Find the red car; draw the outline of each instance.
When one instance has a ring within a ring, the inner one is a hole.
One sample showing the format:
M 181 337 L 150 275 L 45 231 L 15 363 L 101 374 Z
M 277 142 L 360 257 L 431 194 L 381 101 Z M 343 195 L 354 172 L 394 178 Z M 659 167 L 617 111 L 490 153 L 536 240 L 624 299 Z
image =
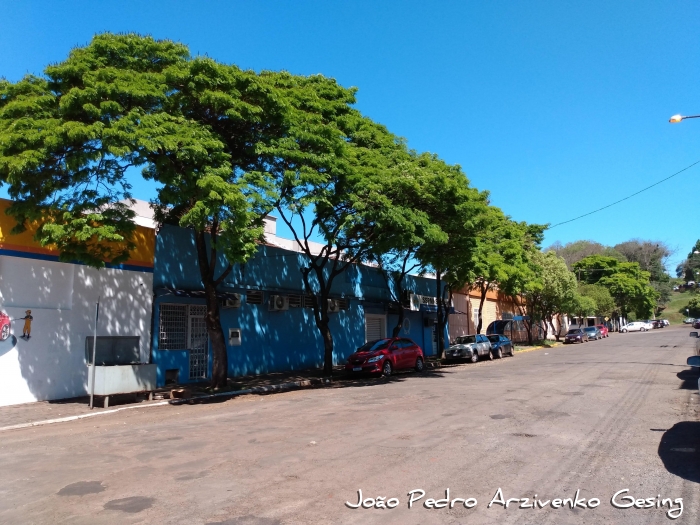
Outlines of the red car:
M 0 312 L 0 341 L 5 341 L 9 337 L 11 324 L 10 319 L 6 314 Z
M 424 354 L 419 345 L 407 338 L 386 338 L 368 342 L 349 357 L 344 369 L 348 373 L 380 373 L 386 376 L 390 376 L 394 370 L 405 369 L 414 369 L 420 373 L 424 368 Z
M 603 338 L 609 337 L 609 332 L 608 328 L 604 325 L 596 325 L 596 329 L 597 327 L 599 329 L 601 333 Z

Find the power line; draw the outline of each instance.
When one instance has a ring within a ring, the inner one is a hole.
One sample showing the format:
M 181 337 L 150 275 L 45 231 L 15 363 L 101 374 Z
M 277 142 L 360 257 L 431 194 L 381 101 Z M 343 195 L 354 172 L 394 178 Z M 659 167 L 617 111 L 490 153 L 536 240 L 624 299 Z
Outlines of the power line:
M 675 173 L 655 183 L 636 192 L 610 204 L 579 216 L 566 221 L 561 222 L 549 227 L 549 229 L 572 222 L 606 209 L 620 203 L 633 197 L 658 185 L 674 177 L 700 163 L 700 160 L 699 160 Z

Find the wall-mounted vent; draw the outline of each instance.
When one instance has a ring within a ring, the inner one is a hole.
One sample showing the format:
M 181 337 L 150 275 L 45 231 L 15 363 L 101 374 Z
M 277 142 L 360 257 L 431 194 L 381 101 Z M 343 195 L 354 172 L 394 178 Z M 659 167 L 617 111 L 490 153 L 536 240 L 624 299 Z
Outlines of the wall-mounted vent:
M 249 290 L 246 294 L 246 300 L 247 304 L 260 305 L 264 303 L 263 290 Z
M 292 308 L 299 308 L 303 306 L 303 296 L 299 295 L 290 295 L 288 296 L 289 300 L 289 307 Z
M 314 296 L 308 294 L 303 296 L 303 307 L 308 308 L 313 308 L 313 304 Z

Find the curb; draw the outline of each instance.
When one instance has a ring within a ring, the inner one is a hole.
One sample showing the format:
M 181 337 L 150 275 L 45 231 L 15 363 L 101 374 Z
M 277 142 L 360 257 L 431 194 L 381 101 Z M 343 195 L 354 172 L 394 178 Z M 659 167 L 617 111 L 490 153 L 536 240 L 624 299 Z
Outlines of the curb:
M 139 409 L 157 406 L 189 404 L 195 404 L 200 400 L 223 397 L 234 397 L 247 394 L 266 393 L 303 388 L 319 385 L 324 385 L 332 383 L 330 379 L 311 379 L 284 383 L 275 385 L 260 387 L 256 387 L 244 390 L 225 392 L 183 399 L 167 400 L 146 404 L 142 404 L 111 409 L 72 416 L 13 425 L 4 427 L 0 427 L 0 432 L 41 426 L 58 423 L 67 422 L 114 413 L 126 410 Z
M 324 385 L 332 383 L 330 379 L 313 379 L 283 383 L 275 385 L 260 387 L 255 387 L 243 390 L 223 392 L 195 397 L 171 400 L 164 402 L 171 405 L 192 404 L 196 404 L 198 401 L 203 400 L 224 397 L 234 397 L 248 394 L 265 393 L 302 388 L 318 385 Z
M 61 418 L 45 420 L 14 425 L 4 427 L 0 427 L 0 432 L 40 426 L 57 423 L 73 421 L 81 419 L 114 413 L 125 410 L 144 408 L 156 406 L 163 406 L 167 404 L 167 401 L 161 401 L 159 402 L 123 407 L 112 409 L 104 410 L 100 412 L 94 412 Z

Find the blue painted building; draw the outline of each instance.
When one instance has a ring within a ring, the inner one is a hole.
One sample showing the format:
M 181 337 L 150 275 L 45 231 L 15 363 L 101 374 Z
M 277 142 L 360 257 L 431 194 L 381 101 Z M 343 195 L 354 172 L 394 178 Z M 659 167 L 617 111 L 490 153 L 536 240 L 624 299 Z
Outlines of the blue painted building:
M 222 326 L 228 343 L 229 377 L 318 367 L 323 365 L 323 342 L 314 321 L 310 300 L 305 295 L 300 268 L 306 258 L 302 253 L 266 244 L 260 246 L 255 257 L 245 264 L 237 264 L 219 288 Z M 211 351 L 204 322 L 205 305 L 193 234 L 190 230 L 164 225 L 157 235 L 154 268 L 154 284 L 152 362 L 158 364 L 158 384 L 165 385 L 166 379 L 182 383 L 207 379 L 211 373 Z M 392 304 L 384 277 L 373 267 L 354 265 L 335 280 L 331 294 L 331 330 L 334 341 L 334 362 L 338 364 L 365 342 L 390 334 L 397 321 L 397 304 Z M 412 339 L 422 347 L 427 355 L 434 353 L 434 314 L 427 303 L 435 296 L 435 280 L 409 275 L 406 288 L 414 294 L 414 310 L 406 310 L 402 334 Z M 226 266 L 222 257 L 219 268 Z

